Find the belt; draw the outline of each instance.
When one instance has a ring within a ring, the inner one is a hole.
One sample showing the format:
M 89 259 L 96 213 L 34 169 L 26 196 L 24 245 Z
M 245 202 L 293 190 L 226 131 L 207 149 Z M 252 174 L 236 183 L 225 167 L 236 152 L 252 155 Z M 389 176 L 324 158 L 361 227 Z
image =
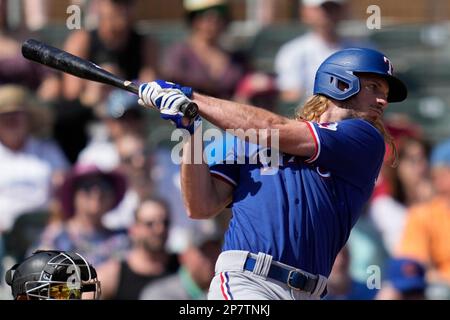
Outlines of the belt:
M 272 279 L 286 284 L 291 289 L 304 291 L 309 293 L 313 293 L 317 285 L 319 278 L 318 276 L 303 273 L 303 272 L 297 269 L 291 270 L 277 265 L 271 264 L 267 277 Z M 245 270 L 253 272 L 257 260 L 249 256 L 246 261 L 244 265 Z

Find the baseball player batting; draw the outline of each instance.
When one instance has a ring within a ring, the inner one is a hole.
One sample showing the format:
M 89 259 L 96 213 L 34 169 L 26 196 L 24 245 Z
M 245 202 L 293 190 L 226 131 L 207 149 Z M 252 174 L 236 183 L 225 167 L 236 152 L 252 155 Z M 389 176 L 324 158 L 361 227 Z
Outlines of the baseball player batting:
M 392 143 L 380 119 L 389 102 L 399 102 L 406 98 L 407 90 L 404 84 L 394 76 L 391 63 L 383 53 L 366 48 L 351 48 L 336 52 L 323 62 L 316 73 L 313 95 L 299 111 L 295 119 L 289 119 L 262 109 L 194 93 L 188 98 L 173 84 L 160 80 L 142 85 L 140 89 L 141 102 L 159 108 L 163 117 L 179 123 L 179 106 L 191 100 L 198 104 L 200 115 L 222 129 L 277 129 L 279 136 L 280 164 L 278 169 L 271 174 L 264 174 L 263 164 L 237 163 L 240 150 L 246 150 L 245 159 L 251 159 L 255 149 L 254 141 L 241 141 L 235 137 L 234 153 L 227 150 L 227 161 L 191 165 L 194 137 L 199 131 L 192 125 L 187 128 L 191 134 L 196 132 L 184 146 L 181 180 L 184 201 L 190 217 L 200 219 L 213 217 L 226 207 L 231 206 L 233 216 L 225 236 L 223 251 L 216 262 L 216 273 L 211 283 L 208 299 L 319 299 L 326 294 L 326 283 L 336 256 L 348 239 L 350 232 L 372 192 L 384 158 L 385 142 Z

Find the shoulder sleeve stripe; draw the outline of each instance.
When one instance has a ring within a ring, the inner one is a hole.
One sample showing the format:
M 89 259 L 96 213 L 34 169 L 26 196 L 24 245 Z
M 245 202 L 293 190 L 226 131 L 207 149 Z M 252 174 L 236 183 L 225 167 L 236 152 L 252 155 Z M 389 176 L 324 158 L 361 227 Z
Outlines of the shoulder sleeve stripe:
M 233 185 L 231 186 L 236 187 L 237 185 L 237 184 L 234 180 L 222 173 L 214 170 L 210 170 L 211 175 L 227 183 Z
M 313 138 L 314 139 L 315 147 L 315 151 L 312 157 L 304 161 L 307 163 L 311 163 L 317 160 L 320 154 L 321 149 L 320 140 L 315 127 L 314 126 L 311 122 L 306 122 Z

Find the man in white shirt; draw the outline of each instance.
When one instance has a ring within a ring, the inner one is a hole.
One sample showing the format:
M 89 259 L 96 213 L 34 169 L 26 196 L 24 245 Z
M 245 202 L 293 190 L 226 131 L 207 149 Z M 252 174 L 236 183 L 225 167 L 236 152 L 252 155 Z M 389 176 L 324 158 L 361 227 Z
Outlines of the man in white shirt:
M 298 103 L 303 99 L 311 95 L 313 90 L 315 74 L 321 62 L 335 52 L 347 46 L 338 34 L 337 29 L 339 23 L 344 17 L 346 7 L 345 0 L 300 0 L 300 14 L 302 22 L 310 27 L 311 31 L 290 41 L 283 45 L 275 57 L 275 71 L 277 75 L 277 84 L 281 94 L 280 97 L 284 102 L 291 103 Z
M 68 163 L 58 146 L 52 142 L 33 138 L 30 131 L 30 107 L 29 102 L 31 98 L 25 89 L 19 86 L 6 85 L 0 87 L 0 233 L 9 230 L 18 216 L 23 213 L 46 207 L 51 196 L 53 189 L 57 183 L 57 177 L 68 167 Z

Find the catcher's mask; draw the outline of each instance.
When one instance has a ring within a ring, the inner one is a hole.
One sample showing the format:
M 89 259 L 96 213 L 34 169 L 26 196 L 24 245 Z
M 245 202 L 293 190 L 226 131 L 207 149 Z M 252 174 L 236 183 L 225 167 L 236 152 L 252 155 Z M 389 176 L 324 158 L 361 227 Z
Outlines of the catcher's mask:
M 33 300 L 78 299 L 99 299 L 101 291 L 96 271 L 93 266 L 88 263 L 84 257 L 77 253 L 50 250 L 46 251 L 39 250 L 19 264 L 14 265 L 5 275 L 6 283 L 12 287 L 12 294 L 15 300 Z

